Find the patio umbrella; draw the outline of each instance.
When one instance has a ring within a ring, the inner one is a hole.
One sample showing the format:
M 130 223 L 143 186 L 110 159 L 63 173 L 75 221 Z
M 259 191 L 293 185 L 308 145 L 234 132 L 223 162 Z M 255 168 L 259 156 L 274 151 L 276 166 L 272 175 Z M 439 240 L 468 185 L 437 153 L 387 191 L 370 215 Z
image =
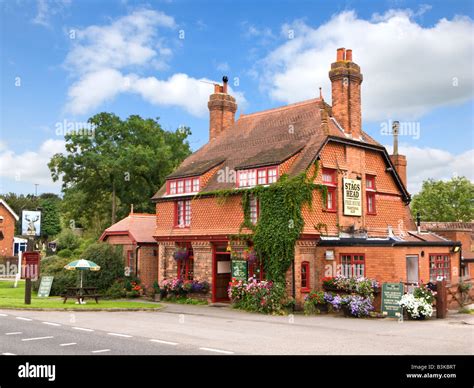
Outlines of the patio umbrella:
M 95 263 L 91 261 L 80 259 L 81 260 L 76 260 L 68 264 L 64 267 L 67 270 L 80 270 L 81 272 L 81 278 L 80 287 L 82 290 L 83 276 L 83 271 L 87 270 L 94 271 L 98 271 L 100 270 L 100 266 L 99 266 Z

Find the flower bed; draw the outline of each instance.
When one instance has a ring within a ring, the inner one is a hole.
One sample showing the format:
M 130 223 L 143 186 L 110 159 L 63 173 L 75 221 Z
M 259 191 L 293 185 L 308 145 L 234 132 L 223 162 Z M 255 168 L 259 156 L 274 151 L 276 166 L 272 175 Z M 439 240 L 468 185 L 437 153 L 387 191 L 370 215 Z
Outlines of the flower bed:
M 179 278 L 172 279 L 167 279 L 163 281 L 161 286 L 156 290 L 161 294 L 161 298 L 172 297 L 193 297 L 206 298 L 206 295 L 209 291 L 209 283 L 205 281 L 200 282 L 196 280 L 183 280 Z
M 331 307 L 333 311 L 343 311 L 345 316 L 359 317 L 365 317 L 369 316 L 370 312 L 374 310 L 373 301 L 372 297 L 363 297 L 359 295 L 343 295 L 327 293 L 325 295 L 325 299 Z
M 286 297 L 284 284 L 283 285 L 269 281 L 258 281 L 254 278 L 250 278 L 246 281 L 233 279 L 229 284 L 228 293 L 234 307 L 250 311 L 275 314 L 280 314 L 285 312 L 286 305 L 285 303 Z
M 363 277 L 351 278 L 340 275 L 335 277 L 326 277 L 322 279 L 323 288 L 328 291 L 337 291 L 347 293 L 355 293 L 360 295 L 364 297 L 368 297 L 380 292 L 380 284 L 376 280 Z

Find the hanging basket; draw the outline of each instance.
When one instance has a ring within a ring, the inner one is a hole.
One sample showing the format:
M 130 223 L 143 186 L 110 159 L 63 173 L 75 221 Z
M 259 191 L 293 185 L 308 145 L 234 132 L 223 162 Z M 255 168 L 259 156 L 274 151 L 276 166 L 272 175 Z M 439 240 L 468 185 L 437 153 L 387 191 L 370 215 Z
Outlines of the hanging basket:
M 186 260 L 189 256 L 188 250 L 185 248 L 177 248 L 173 254 L 174 259 L 177 261 L 182 261 Z

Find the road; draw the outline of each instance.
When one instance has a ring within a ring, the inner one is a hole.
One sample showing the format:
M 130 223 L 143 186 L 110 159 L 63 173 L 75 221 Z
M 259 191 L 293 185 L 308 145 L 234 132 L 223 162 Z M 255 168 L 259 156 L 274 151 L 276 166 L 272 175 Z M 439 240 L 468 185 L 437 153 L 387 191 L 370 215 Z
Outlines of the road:
M 169 304 L 160 312 L 81 312 L 0 310 L 0 354 L 39 355 L 91 354 L 100 355 L 147 355 L 292 354 L 336 355 L 347 354 L 430 355 L 474 354 L 474 327 L 471 317 L 442 320 L 414 321 L 399 322 L 391 319 L 355 319 L 332 316 L 267 316 L 236 311 L 226 307 L 190 306 Z

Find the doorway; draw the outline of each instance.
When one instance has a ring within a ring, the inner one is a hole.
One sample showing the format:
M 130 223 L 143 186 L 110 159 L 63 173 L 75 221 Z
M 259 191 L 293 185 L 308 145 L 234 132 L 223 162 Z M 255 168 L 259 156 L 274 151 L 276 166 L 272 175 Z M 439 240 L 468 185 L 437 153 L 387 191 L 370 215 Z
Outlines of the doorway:
M 408 285 L 407 286 L 409 292 L 413 291 L 414 287 L 413 283 L 418 283 L 419 281 L 419 260 L 417 255 L 409 255 L 407 256 L 406 257 L 406 269 L 407 273 L 406 277 Z
M 214 245 L 213 250 L 213 302 L 225 302 L 229 301 L 228 292 L 228 287 L 231 280 L 231 257 L 230 252 L 227 252 L 227 242 L 223 243 L 218 243 Z

